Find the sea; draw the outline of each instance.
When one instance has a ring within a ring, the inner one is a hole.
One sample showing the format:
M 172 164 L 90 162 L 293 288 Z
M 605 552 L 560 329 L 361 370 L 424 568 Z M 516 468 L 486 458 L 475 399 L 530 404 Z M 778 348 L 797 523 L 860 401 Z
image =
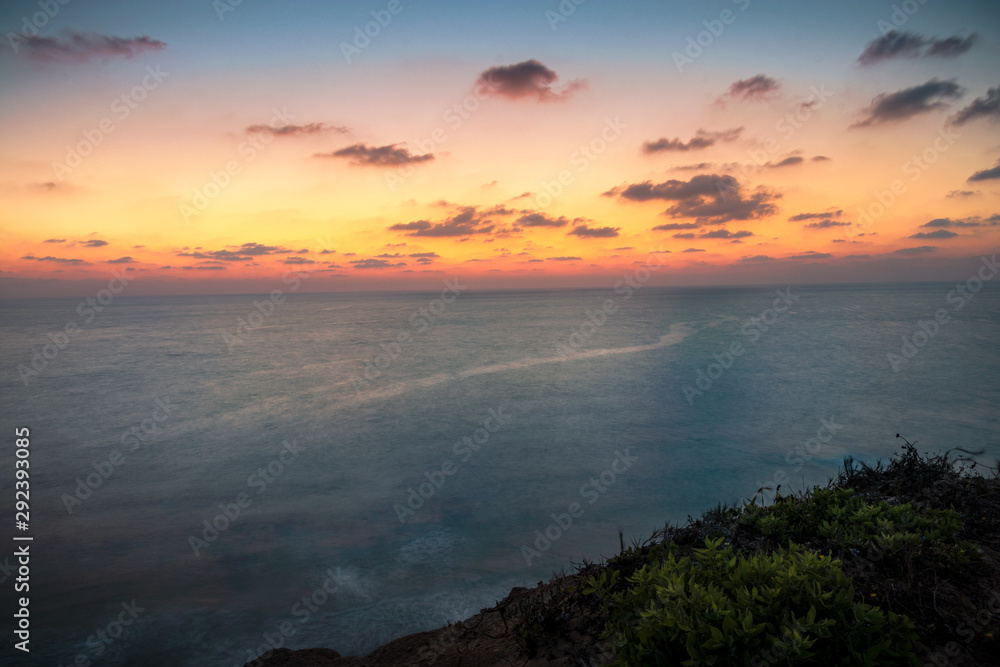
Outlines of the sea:
M 631 279 L 603 289 L 474 291 L 455 281 L 428 292 L 181 296 L 0 300 L 0 490 L 0 576 L 4 664 L 238 666 L 273 647 L 330 647 L 345 655 L 363 655 L 391 639 L 466 618 L 504 598 L 514 586 L 532 586 L 582 562 L 604 559 L 669 523 L 682 523 L 721 503 L 760 502 L 830 481 L 847 456 L 870 464 L 899 452 L 903 437 L 929 453 L 959 447 L 987 474 L 1000 455 L 1000 291 L 990 282 L 662 288 Z M 15 481 L 29 481 L 25 516 L 15 515 Z M 17 651 L 17 623 L 28 625 L 30 654 Z M 15 619 L 27 597 L 28 621 Z

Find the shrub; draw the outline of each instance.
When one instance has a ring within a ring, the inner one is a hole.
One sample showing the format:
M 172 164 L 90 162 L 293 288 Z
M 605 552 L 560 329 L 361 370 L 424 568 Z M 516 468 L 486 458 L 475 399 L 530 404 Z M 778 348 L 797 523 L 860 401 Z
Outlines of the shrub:
M 694 557 L 677 558 L 670 552 L 664 560 L 640 568 L 621 588 L 613 577 L 592 578 L 582 592 L 599 596 L 609 612 L 605 635 L 612 638 L 620 665 L 823 665 L 918 665 L 913 649 L 914 627 L 907 618 L 855 600 L 851 580 L 842 572 L 839 562 L 795 546 L 749 557 L 738 555 L 720 539 L 706 541 L 706 548 L 695 550 Z

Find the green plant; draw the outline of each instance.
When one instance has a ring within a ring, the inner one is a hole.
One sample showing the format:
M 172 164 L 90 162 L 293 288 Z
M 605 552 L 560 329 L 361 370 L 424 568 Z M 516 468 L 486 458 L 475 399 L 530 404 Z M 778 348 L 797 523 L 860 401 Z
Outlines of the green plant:
M 609 615 L 605 633 L 612 638 L 620 665 L 771 665 L 907 665 L 918 664 L 910 644 L 915 637 L 912 624 L 904 617 L 855 600 L 851 580 L 843 573 L 838 562 L 795 546 L 745 558 L 719 540 L 706 539 L 706 548 L 696 550 L 693 557 L 678 558 L 672 552 L 663 560 L 640 569 L 616 592 L 614 577 L 592 577 L 583 590 L 606 600 Z

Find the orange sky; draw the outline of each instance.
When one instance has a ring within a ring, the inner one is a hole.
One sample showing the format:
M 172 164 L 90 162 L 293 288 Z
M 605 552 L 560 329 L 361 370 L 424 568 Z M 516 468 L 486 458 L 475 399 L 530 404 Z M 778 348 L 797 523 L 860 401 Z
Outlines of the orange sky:
M 784 14 L 726 2 L 649 16 L 604 15 L 613 9 L 584 7 L 553 29 L 543 11 L 508 13 L 474 27 L 476 16 L 449 17 L 490 44 L 442 41 L 428 32 L 416 5 L 408 6 L 364 48 L 347 60 L 341 48 L 367 15 L 342 3 L 331 13 L 329 43 L 299 35 L 310 17 L 277 17 L 243 6 L 215 25 L 134 13 L 128 19 L 68 8 L 37 38 L 21 35 L 2 56 L 4 136 L 0 173 L 5 205 L 0 220 L 0 296 L 83 295 L 125 268 L 134 276 L 133 294 L 269 291 L 289 271 L 303 272 L 311 290 L 432 288 L 449 276 L 463 276 L 474 288 L 604 286 L 655 257 L 664 263 L 657 284 L 937 279 L 962 278 L 972 258 L 995 252 L 999 233 L 1000 84 L 991 68 L 1000 54 L 998 22 L 984 21 L 982 5 L 961 3 L 947 13 L 926 8 L 886 37 L 877 25 L 887 11 L 854 4 L 829 27 L 837 47 L 813 43 L 787 27 L 828 17 Z M 689 63 L 676 55 L 726 9 L 734 21 Z M 255 35 L 272 21 L 273 62 L 249 50 L 235 37 Z M 589 53 L 573 37 L 628 34 L 633 40 L 593 42 Z M 7 25 L 19 36 L 20 14 L 7 10 Z

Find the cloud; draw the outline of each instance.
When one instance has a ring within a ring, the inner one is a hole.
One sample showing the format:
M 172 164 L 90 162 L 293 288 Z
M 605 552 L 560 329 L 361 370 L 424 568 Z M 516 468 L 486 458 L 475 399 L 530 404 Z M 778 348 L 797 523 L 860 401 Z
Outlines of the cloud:
M 263 124 L 257 124 L 248 126 L 245 130 L 246 134 L 267 133 L 273 136 L 286 137 L 303 135 L 318 134 L 331 131 L 339 133 L 348 133 L 350 129 L 343 126 L 333 126 L 321 122 L 302 125 L 294 125 L 274 126 Z
M 832 159 L 828 157 L 823 155 L 818 155 L 811 158 L 814 161 L 829 161 Z
M 936 218 L 920 226 L 924 228 L 938 228 L 961 227 L 978 227 L 982 224 L 976 219 L 963 219 L 955 220 L 948 218 Z
M 682 239 L 693 239 L 696 235 L 693 233 L 688 232 L 686 233 L 678 233 L 672 234 L 673 238 Z
M 803 254 L 793 255 L 788 257 L 787 259 L 795 260 L 816 259 L 828 259 L 834 256 L 830 253 L 821 253 L 813 251 L 808 251 Z
M 683 249 L 682 253 L 690 253 L 705 252 L 705 250 L 704 249 L 696 248 L 688 248 L 684 250 Z
M 81 259 L 71 258 L 63 258 L 50 256 L 38 257 L 28 254 L 30 255 L 23 256 L 21 259 L 45 262 L 49 262 L 76 265 L 82 265 L 89 264 L 91 263 Z
M 221 261 L 249 261 L 258 256 L 277 254 L 289 254 L 295 251 L 279 246 L 268 246 L 253 242 L 238 245 L 228 246 L 224 249 L 210 251 L 178 252 L 177 256 L 182 256 Z
M 398 143 L 376 147 L 362 143 L 358 143 L 330 153 L 316 153 L 313 157 L 330 158 L 347 158 L 356 166 L 395 167 L 411 164 L 417 164 L 435 159 L 434 154 L 412 155 L 407 148 L 400 148 Z
M 775 259 L 767 255 L 757 255 L 755 256 L 750 256 L 742 258 L 738 261 L 748 263 L 769 262 Z
M 677 202 L 662 214 L 676 218 L 695 218 L 699 224 L 719 224 L 733 220 L 745 220 L 762 218 L 775 214 L 778 209 L 772 202 L 781 196 L 760 186 L 751 194 L 747 195 L 737 180 L 729 175 L 695 175 L 688 181 L 672 179 L 656 185 L 649 181 L 611 189 L 603 194 L 633 201 L 648 201 L 657 199 Z
M 965 198 L 979 195 L 980 193 L 978 191 L 966 190 L 954 190 L 949 192 L 946 196 L 946 198 Z
M 43 241 L 43 243 L 65 243 L 67 239 L 61 239 L 51 238 Z
M 868 43 L 857 61 L 860 66 L 870 66 L 894 58 L 947 57 L 954 57 L 969 51 L 976 39 L 974 32 L 964 39 L 956 36 L 943 39 L 929 38 L 923 35 L 906 31 L 892 30 Z
M 791 222 L 796 222 L 814 219 L 824 220 L 842 216 L 842 209 L 837 209 L 839 210 L 816 213 L 803 213 L 797 214 L 787 219 Z
M 960 110 L 952 120 L 952 123 L 956 125 L 962 125 L 975 119 L 983 117 L 995 119 L 1000 119 L 1000 86 L 988 89 L 987 93 L 985 96 L 974 99 L 969 105 Z
M 163 50 L 167 43 L 144 36 L 128 38 L 92 33 L 85 33 L 68 30 L 58 37 L 45 37 L 40 35 L 28 36 L 19 35 L 15 37 L 30 58 L 41 61 L 70 62 L 85 62 L 93 58 L 102 58 L 119 57 L 131 58 L 143 52 Z
M 789 166 L 798 165 L 804 162 L 804 158 L 797 156 L 792 156 L 775 163 L 768 162 L 764 166 L 771 169 Z
M 79 244 L 88 247 L 100 247 L 108 245 L 108 242 L 98 239 L 90 239 Z
M 316 261 L 311 259 L 300 257 L 288 257 L 283 260 L 283 263 L 287 265 L 298 265 L 313 264 L 317 263 Z
M 121 264 L 130 263 L 134 261 L 130 256 L 124 256 L 116 259 L 108 260 L 107 259 L 107 263 L 116 264 Z
M 390 268 L 406 266 L 405 262 L 392 263 L 382 259 L 365 259 L 361 260 L 355 260 L 350 262 L 355 269 L 367 269 Z
M 435 223 L 425 220 L 420 220 L 407 223 L 399 223 L 388 227 L 388 231 L 403 231 L 408 232 L 408 236 L 421 237 L 449 237 L 468 236 L 476 234 L 485 234 L 494 231 L 495 226 L 489 223 L 489 215 L 495 213 L 495 209 L 480 212 L 476 206 L 464 206 L 458 208 L 456 212 L 441 222 Z
M 227 267 L 220 265 L 208 265 L 206 266 L 184 266 L 179 268 L 185 270 L 226 270 Z
M 932 232 L 920 232 L 912 235 L 908 238 L 917 239 L 949 239 L 960 235 L 956 233 L 945 229 L 939 229 Z
M 569 261 L 580 260 L 583 258 L 576 256 L 561 256 L 557 257 L 550 257 L 546 259 L 553 261 Z
M 661 225 L 653 227 L 653 231 L 666 231 L 686 229 L 696 229 L 701 227 L 704 225 L 697 223 L 669 223 Z
M 890 254 L 908 255 L 908 256 L 912 255 L 925 254 L 937 250 L 937 248 L 933 246 L 918 246 L 920 247 L 905 248 L 894 251 Z
M 672 139 L 662 138 L 658 140 L 644 142 L 642 150 L 646 153 L 653 153 L 667 151 L 685 151 L 702 149 L 710 147 L 719 142 L 733 142 L 740 136 L 744 128 L 740 127 L 718 132 L 710 132 L 700 128 L 695 136 L 685 143 L 678 138 Z
M 413 258 L 426 259 L 431 259 L 441 257 L 435 252 L 423 252 L 421 253 L 412 253 L 407 256 Z
M 536 60 L 532 59 L 511 65 L 491 67 L 480 74 L 476 84 L 484 86 L 497 96 L 513 99 L 533 98 L 540 102 L 567 101 L 577 92 L 586 88 L 587 84 L 585 80 L 570 81 L 563 90 L 556 92 L 552 87 L 558 80 L 558 76 L 555 72 Z
M 978 171 L 967 179 L 970 182 L 982 181 L 987 180 L 1000 179 L 1000 162 L 997 166 L 992 168 Z
M 567 234 L 583 238 L 609 238 L 619 236 L 619 232 L 620 228 L 607 226 L 605 227 L 592 228 L 585 224 L 577 226 Z
M 782 87 L 779 81 L 763 74 L 759 74 L 750 78 L 733 82 L 726 93 L 719 98 L 717 102 L 724 102 L 727 98 L 738 101 L 749 101 L 764 100 L 774 96 Z
M 850 127 L 865 127 L 881 123 L 902 121 L 917 115 L 947 106 L 946 99 L 958 99 L 962 94 L 962 88 L 953 80 L 942 81 L 935 78 L 924 83 L 889 94 L 884 93 L 875 97 L 866 111 L 868 117 Z
M 754 235 L 752 232 L 745 230 L 734 232 L 724 229 L 718 229 L 712 231 L 700 234 L 700 238 L 713 239 L 737 239 L 749 237 Z
M 803 226 L 804 228 L 817 229 L 822 229 L 846 226 L 851 226 L 850 222 L 837 221 L 830 219 L 826 219 L 820 221 L 809 223 Z
M 522 216 L 517 220 L 517 224 L 528 227 L 561 227 L 566 225 L 570 222 L 564 215 L 557 218 L 553 218 L 548 216 L 543 213 L 533 213 Z

